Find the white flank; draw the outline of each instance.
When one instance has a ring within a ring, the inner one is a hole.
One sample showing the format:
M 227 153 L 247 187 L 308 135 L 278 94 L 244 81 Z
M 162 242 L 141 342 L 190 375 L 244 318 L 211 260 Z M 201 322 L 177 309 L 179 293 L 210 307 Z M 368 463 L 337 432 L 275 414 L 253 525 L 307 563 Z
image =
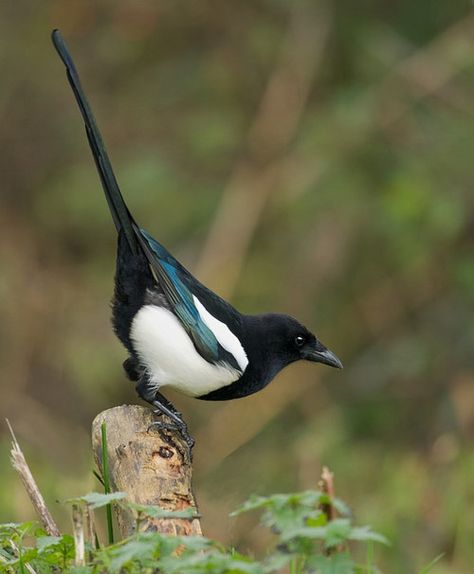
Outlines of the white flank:
M 238 379 L 241 373 L 234 369 L 218 365 L 212 365 L 200 356 L 178 318 L 170 310 L 152 305 L 146 305 L 140 309 L 133 319 L 131 331 L 131 338 L 142 363 L 146 368 L 150 376 L 150 382 L 158 388 L 168 386 L 184 394 L 195 397 L 201 396 L 230 384 Z
M 210 314 L 197 297 L 193 295 L 194 302 L 201 318 L 208 328 L 211 330 L 218 341 L 223 348 L 233 355 L 241 369 L 242 373 L 244 372 L 249 362 L 247 355 L 239 340 L 231 331 L 228 326 Z

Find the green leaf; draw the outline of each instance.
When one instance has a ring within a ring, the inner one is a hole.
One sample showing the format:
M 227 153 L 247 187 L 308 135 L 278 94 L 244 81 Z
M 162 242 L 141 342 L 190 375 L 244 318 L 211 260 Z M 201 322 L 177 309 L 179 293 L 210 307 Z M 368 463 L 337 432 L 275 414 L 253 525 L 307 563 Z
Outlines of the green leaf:
M 36 547 L 39 553 L 41 553 L 53 547 L 59 546 L 62 541 L 62 537 L 50 536 L 42 536 L 37 538 L 36 543 Z
M 0 524 L 0 535 L 4 534 L 15 534 L 21 538 L 25 535 L 31 533 L 34 529 L 38 527 L 38 521 L 25 521 L 27 522 L 15 523 L 14 522 L 8 523 L 4 523 Z
M 326 519 L 321 509 L 321 505 L 330 503 L 332 499 L 328 495 L 319 491 L 303 491 L 305 492 L 290 494 L 278 494 L 267 497 L 252 497 L 239 509 L 233 515 L 251 510 L 260 509 L 264 510 L 261 521 L 264 525 L 281 534 L 284 538 L 288 538 L 288 533 L 303 527 L 308 523 L 312 525 L 325 523 Z
M 270 573 L 275 572 L 279 572 L 287 567 L 290 562 L 294 557 L 292 553 L 288 552 L 277 552 L 270 555 L 264 560 L 263 565 L 265 572 Z
M 208 572 L 214 574 L 265 574 L 265 570 L 262 565 L 248 558 L 235 553 L 231 554 L 221 552 L 217 550 L 213 550 L 205 553 L 195 553 L 187 555 L 181 555 L 178 560 L 173 556 L 169 556 L 157 562 L 157 566 L 163 574 L 194 574 L 200 572 Z
M 369 541 L 378 542 L 386 545 L 390 545 L 388 539 L 382 535 L 371 530 L 369 526 L 364 526 L 360 527 L 354 527 L 352 528 L 348 537 L 349 540 L 360 541 Z
M 343 516 L 349 516 L 351 515 L 351 511 L 348 505 L 344 502 L 337 498 L 333 498 L 331 501 L 332 506 L 336 509 L 339 514 Z
M 51 549 L 59 550 L 62 552 L 67 551 L 71 548 L 74 548 L 74 540 L 72 536 L 68 534 L 65 534 L 59 537 L 51 536 L 43 536 L 37 537 L 36 542 L 36 547 L 40 553 L 46 550 Z
M 315 516 L 311 516 L 306 518 L 305 522 L 306 526 L 315 527 L 325 526 L 328 522 L 327 517 L 325 513 L 321 511 L 320 513 Z
M 116 501 L 121 500 L 127 497 L 127 493 L 121 492 L 117 492 L 106 494 L 93 492 L 86 495 L 74 498 L 68 499 L 63 502 L 70 504 L 87 504 L 93 509 L 99 508 L 105 506 L 110 503 Z
M 315 555 L 310 557 L 307 563 L 311 571 L 317 571 L 318 574 L 353 574 L 355 565 L 350 556 L 347 552 L 330 555 L 332 556 Z
M 255 495 L 253 495 L 245 502 L 238 508 L 229 515 L 233 517 L 245 512 L 246 512 L 267 507 L 270 503 L 269 498 Z
M 277 494 L 266 497 L 260 496 L 252 496 L 239 508 L 230 515 L 235 516 L 241 513 L 264 508 L 280 509 L 284 507 L 293 506 L 301 506 L 309 508 L 313 508 L 318 505 L 331 502 L 329 496 L 323 492 L 310 490 L 299 493 L 281 494 Z
M 382 535 L 372 531 L 368 526 L 358 527 L 352 527 L 349 519 L 344 518 L 340 518 L 329 522 L 323 526 L 312 526 L 309 520 L 306 526 L 290 528 L 281 533 L 281 542 L 288 542 L 295 539 L 315 539 L 323 541 L 327 548 L 335 546 L 349 540 L 368 542 L 369 541 L 377 542 L 385 544 L 389 544 L 388 540 Z M 312 523 L 317 525 L 317 522 Z
M 336 546 L 344 542 L 349 538 L 351 531 L 351 525 L 349 519 L 342 518 L 344 519 L 336 519 L 328 523 L 326 527 L 325 545 L 328 547 Z
M 157 541 L 143 539 L 135 540 L 131 539 L 121 546 L 120 546 L 109 553 L 110 559 L 110 570 L 113 572 L 118 572 L 129 563 L 133 561 L 141 562 L 150 559 L 157 547 Z
M 327 547 L 332 547 L 342 543 L 349 539 L 352 530 L 350 522 L 348 519 L 336 519 L 323 526 L 317 526 L 315 527 L 305 526 L 298 528 L 290 529 L 286 532 L 282 534 L 281 539 L 284 543 L 296 538 L 302 538 L 322 540 Z
M 13 557 L 10 561 L 5 564 L 6 569 L 4 571 L 9 573 L 19 571 L 16 569 L 25 570 L 24 565 L 34 560 L 37 556 L 37 548 L 32 548 L 20 547 L 21 554 Z
M 327 531 L 326 527 L 307 527 L 303 526 L 297 528 L 289 529 L 285 532 L 281 534 L 280 538 L 281 542 L 286 543 L 294 539 L 301 538 L 306 538 L 312 540 L 314 539 L 319 540 L 325 540 L 327 535 Z
M 75 552 L 74 543 L 72 536 L 66 534 L 58 537 L 44 535 L 36 538 L 36 546 L 38 557 L 43 565 L 44 564 L 61 568 L 61 570 L 65 570 L 73 561 Z
M 171 554 L 179 546 L 184 548 L 186 553 L 200 552 L 215 548 L 223 551 L 223 546 L 219 543 L 213 540 L 200 536 L 183 536 L 177 537 L 171 536 L 167 536 L 163 538 L 162 549 L 162 555 Z M 171 551 L 164 545 L 171 543 L 176 544 Z

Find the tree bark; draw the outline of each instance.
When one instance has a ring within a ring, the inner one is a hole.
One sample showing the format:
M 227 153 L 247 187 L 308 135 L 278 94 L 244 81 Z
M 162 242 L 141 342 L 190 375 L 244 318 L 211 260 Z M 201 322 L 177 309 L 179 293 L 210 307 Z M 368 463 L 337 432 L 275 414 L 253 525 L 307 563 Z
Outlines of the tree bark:
M 163 509 L 176 511 L 197 508 L 191 485 L 192 475 L 192 465 L 188 448 L 178 432 L 158 429 L 150 425 L 158 420 L 151 409 L 136 405 L 124 405 L 101 412 L 92 422 L 92 442 L 96 462 L 103 475 L 101 429 L 102 423 L 106 422 L 110 486 L 112 491 L 126 492 L 130 501 L 138 504 L 155 505 Z M 201 525 L 198 519 L 178 519 L 174 518 L 158 519 L 146 518 L 140 525 L 140 530 L 148 531 L 152 530 L 168 534 L 181 535 L 202 535 Z M 116 505 L 116 515 L 118 527 L 122 538 L 129 536 L 136 530 L 136 516 L 130 511 Z M 165 416 L 159 421 L 168 422 Z

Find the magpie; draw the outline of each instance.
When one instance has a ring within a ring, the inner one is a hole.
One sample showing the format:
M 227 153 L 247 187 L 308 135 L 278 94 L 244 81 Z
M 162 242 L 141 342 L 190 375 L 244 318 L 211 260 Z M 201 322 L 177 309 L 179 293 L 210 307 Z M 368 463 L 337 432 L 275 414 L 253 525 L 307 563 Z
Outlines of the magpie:
M 112 322 L 115 333 L 129 353 L 123 365 L 129 379 L 135 382 L 138 395 L 157 409 L 157 413 L 167 415 L 173 423 L 158 422 L 159 427 L 179 430 L 189 447 L 195 444 L 181 415 L 159 391 L 168 387 L 189 396 L 210 401 L 230 400 L 248 396 L 264 388 L 287 365 L 302 359 L 342 368 L 340 360 L 317 339 L 315 335 L 291 316 L 274 313 L 255 315 L 241 314 L 229 303 L 207 288 L 176 260 L 166 248 L 137 224 L 124 201 L 92 111 L 82 88 L 77 70 L 60 32 L 55 29 L 52 33 L 53 44 L 66 68 L 66 74 L 83 118 L 87 137 L 118 236 L 114 295 L 112 302 Z

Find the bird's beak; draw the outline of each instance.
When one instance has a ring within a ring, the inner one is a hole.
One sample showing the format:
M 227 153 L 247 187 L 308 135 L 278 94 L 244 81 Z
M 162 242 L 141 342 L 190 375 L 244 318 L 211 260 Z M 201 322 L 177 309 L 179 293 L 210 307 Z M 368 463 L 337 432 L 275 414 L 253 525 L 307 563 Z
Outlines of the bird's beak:
M 304 359 L 310 361 L 322 363 L 339 369 L 343 368 L 342 362 L 340 360 L 335 354 L 328 349 L 319 343 L 318 348 L 309 349 L 305 350 L 302 354 Z

